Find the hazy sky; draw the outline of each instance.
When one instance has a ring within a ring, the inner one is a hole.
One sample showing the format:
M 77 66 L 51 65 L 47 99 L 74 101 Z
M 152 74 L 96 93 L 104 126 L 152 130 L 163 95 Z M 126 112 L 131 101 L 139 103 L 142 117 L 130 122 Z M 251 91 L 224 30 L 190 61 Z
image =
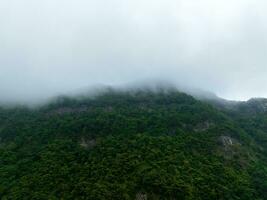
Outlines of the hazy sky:
M 267 97 L 267 0 L 262 0 L 0 0 L 0 100 L 25 100 L 48 97 L 56 94 L 98 84 L 112 84 L 119 85 L 151 79 L 167 80 L 179 84 L 183 84 L 208 90 L 228 99 L 246 99 L 256 96 L 262 96 Z

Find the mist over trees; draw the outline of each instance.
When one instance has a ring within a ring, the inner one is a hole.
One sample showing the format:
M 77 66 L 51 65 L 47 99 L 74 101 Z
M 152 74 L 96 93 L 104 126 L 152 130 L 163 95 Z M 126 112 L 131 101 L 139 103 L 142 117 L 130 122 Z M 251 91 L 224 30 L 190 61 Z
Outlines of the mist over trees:
M 262 100 L 257 101 L 253 104 L 248 102 L 231 109 L 197 100 L 190 96 L 171 88 L 157 91 L 145 90 L 118 90 L 110 89 L 94 97 L 60 97 L 49 103 L 35 109 L 24 107 L 0 108 L 0 196 L 4 199 L 95 199 L 136 199 L 140 198 L 157 199 L 266 199 L 267 153 L 266 113 L 262 106 Z

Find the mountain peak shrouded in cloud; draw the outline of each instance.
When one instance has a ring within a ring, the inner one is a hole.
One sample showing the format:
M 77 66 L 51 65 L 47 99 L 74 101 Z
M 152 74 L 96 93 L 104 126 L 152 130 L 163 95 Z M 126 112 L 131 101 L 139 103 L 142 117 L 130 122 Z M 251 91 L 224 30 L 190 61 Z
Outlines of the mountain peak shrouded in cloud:
M 99 84 L 108 85 L 125 85 L 129 83 L 147 79 L 158 79 L 193 88 L 197 87 L 217 94 L 222 97 L 229 99 L 244 100 L 256 96 L 267 97 L 267 87 L 266 83 L 267 70 L 266 66 L 267 34 L 267 3 L 263 1 L 241 0 L 232 1 L 228 0 L 220 1 L 205 0 L 201 1 L 185 0 L 151 0 L 143 1 L 113 0 L 109 1 L 99 0 L 86 1 L 82 0 L 52 0 L 42 1 L 24 0 L 2 0 L 0 4 L 0 100 L 8 102 L 42 100 L 57 95 L 82 88 Z

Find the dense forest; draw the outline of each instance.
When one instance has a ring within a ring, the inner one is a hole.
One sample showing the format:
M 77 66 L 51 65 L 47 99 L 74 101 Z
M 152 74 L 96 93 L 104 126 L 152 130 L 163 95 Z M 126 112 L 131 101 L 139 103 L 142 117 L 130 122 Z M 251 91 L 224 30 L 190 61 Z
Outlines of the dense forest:
M 165 90 L 153 91 L 147 90 L 125 91 L 110 90 L 95 96 L 72 97 L 62 96 L 45 105 L 35 108 L 29 108 L 25 106 L 7 107 L 1 106 L 0 111 L 0 196 L 2 200 L 45 199 L 63 199 L 116 200 L 130 199 L 145 200 L 156 199 L 183 200 L 213 200 L 217 199 L 238 200 L 267 200 L 267 109 L 267 105 L 264 99 L 252 100 L 247 102 L 237 103 L 232 106 L 219 106 L 219 104 L 197 100 L 191 96 L 175 90 Z

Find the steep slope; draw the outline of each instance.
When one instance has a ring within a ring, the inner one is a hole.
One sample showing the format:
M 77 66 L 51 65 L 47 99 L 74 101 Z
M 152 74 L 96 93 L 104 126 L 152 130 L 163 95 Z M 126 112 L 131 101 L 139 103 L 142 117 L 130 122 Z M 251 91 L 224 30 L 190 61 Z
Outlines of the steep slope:
M 243 119 L 227 112 L 223 112 L 206 103 L 196 100 L 192 97 L 171 89 L 154 92 L 150 91 L 110 91 L 91 98 L 87 97 L 77 98 L 61 97 L 49 104 L 38 109 L 31 109 L 20 107 L 0 110 L 0 194 L 3 199 L 206 199 L 266 199 L 267 195 L 265 190 L 267 173 L 266 168 L 266 146 L 259 144 L 258 138 L 254 136 L 251 130 L 257 130 L 264 136 L 264 130 L 257 126 L 252 129 L 245 127 Z

